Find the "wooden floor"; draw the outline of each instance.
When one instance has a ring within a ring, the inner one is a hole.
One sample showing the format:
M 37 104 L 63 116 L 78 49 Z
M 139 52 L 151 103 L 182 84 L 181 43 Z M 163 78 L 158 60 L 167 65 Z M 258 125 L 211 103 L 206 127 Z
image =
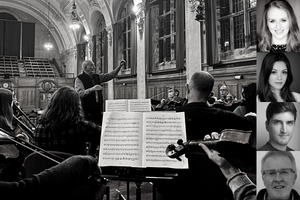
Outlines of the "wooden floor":
M 127 200 L 136 200 L 136 184 L 132 182 L 129 182 L 129 198 L 127 195 L 127 182 L 125 181 L 123 181 L 109 180 L 108 185 L 110 188 L 110 198 L 109 200 L 122 200 L 123 199 L 119 197 L 119 195 L 123 195 L 123 197 Z M 141 200 L 152 200 L 153 196 L 152 195 L 152 184 L 148 182 L 144 182 L 141 186 Z M 106 197 L 104 197 L 104 200 L 108 200 Z

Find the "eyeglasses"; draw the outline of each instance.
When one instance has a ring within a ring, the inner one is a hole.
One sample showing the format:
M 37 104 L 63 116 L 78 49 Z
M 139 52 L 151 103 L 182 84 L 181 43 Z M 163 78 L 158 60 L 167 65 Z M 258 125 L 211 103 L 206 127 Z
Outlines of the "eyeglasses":
M 274 170 L 276 169 L 269 170 L 265 170 L 263 171 L 263 175 L 266 175 L 268 177 L 273 178 L 277 175 L 277 171 L 281 177 L 288 177 L 291 173 L 295 173 L 295 171 L 293 169 L 289 168 L 284 168 L 282 169 Z

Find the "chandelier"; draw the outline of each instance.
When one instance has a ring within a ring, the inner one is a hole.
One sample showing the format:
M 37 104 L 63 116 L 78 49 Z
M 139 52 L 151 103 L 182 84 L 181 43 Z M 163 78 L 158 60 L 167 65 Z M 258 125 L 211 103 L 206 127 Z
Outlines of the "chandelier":
M 49 11 L 50 4 L 48 1 L 48 21 L 47 25 L 48 31 L 48 39 L 46 43 L 45 42 L 44 47 L 48 50 L 52 49 L 53 47 L 53 46 L 50 35 L 50 26 Z
M 74 30 L 80 28 L 80 26 L 81 22 L 79 17 L 77 13 L 76 7 L 75 0 L 73 2 L 72 8 L 71 6 L 71 12 L 70 19 L 71 25 L 70 23 L 69 27 Z

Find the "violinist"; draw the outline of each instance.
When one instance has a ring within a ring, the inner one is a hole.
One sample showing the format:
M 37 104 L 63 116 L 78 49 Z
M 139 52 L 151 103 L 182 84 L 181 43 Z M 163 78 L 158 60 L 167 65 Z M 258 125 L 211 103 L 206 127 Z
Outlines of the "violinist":
M 8 136 L 0 134 L 0 166 L 1 164 L 0 180 L 16 180 L 20 178 L 19 173 L 21 170 L 21 165 L 26 155 L 26 153 L 17 148 L 14 143 L 13 143 L 6 138 Z M 0 128 L 10 133 L 15 136 L 28 142 L 29 138 L 25 132 L 19 131 L 19 128 L 13 125 L 13 121 L 14 117 L 13 112 L 13 94 L 9 89 L 0 88 L 0 104 L 1 102 L 0 111 Z
M 79 94 L 72 87 L 64 86 L 55 91 L 50 100 L 48 105 L 38 120 L 34 137 L 35 145 L 43 149 L 51 151 L 59 151 L 69 153 L 76 155 L 83 155 L 87 154 L 95 156 L 97 146 L 100 142 L 101 126 L 84 118 L 83 111 Z M 88 150 L 90 151 L 86 153 L 86 145 L 88 142 L 96 144 L 91 146 L 96 147 Z
M 176 107 L 183 105 L 183 104 L 185 101 L 186 100 L 180 97 L 179 96 L 179 90 L 177 88 L 169 87 L 168 90 L 168 99 L 162 99 L 160 103 L 155 108 L 156 111 L 161 110 L 169 110 L 167 111 L 175 110 Z
M 232 111 L 236 110 L 234 109 L 239 106 L 239 102 L 235 96 L 235 95 L 231 93 L 228 86 L 226 85 L 222 85 L 220 88 L 220 92 L 221 98 L 214 102 L 213 107 L 219 108 L 225 110 Z

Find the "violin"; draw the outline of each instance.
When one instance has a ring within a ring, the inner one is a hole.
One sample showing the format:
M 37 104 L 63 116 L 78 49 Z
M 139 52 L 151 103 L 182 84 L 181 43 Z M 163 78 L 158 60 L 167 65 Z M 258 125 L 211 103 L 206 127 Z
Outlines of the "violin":
M 178 106 L 182 106 L 185 101 L 186 100 L 177 96 L 175 96 L 170 100 L 168 99 L 163 102 L 159 104 L 155 107 L 155 110 L 173 110 Z
M 215 150 L 219 152 L 221 156 L 237 167 L 242 168 L 241 164 L 244 166 L 250 166 L 254 167 L 256 160 L 255 161 L 256 155 L 256 148 L 249 144 L 249 139 L 252 131 L 247 131 L 232 129 L 224 129 L 220 134 L 220 139 L 198 140 L 192 140 L 184 142 L 181 138 L 177 142 L 178 147 L 173 144 L 168 145 L 165 151 L 166 155 L 170 158 L 175 159 L 181 161 L 181 156 L 185 154 L 187 158 L 190 153 L 204 153 L 203 149 L 199 145 L 199 143 L 205 144 L 209 148 Z M 252 157 L 255 160 L 251 160 Z

